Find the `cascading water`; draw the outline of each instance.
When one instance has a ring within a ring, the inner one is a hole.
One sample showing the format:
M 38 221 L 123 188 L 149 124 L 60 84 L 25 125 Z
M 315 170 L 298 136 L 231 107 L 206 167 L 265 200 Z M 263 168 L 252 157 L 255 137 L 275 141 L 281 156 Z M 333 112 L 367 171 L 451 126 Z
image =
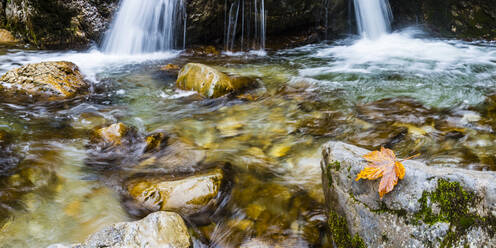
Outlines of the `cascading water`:
M 230 51 L 234 50 L 236 45 L 236 41 L 239 41 L 239 46 L 240 50 L 252 49 L 259 50 L 265 50 L 266 30 L 266 13 L 264 0 L 236 0 L 232 2 L 229 9 L 227 0 L 225 2 L 226 9 L 225 32 L 225 50 Z
M 183 0 L 122 0 L 120 8 L 114 20 L 111 28 L 104 39 L 103 50 L 105 53 L 118 54 L 138 54 L 158 52 L 170 50 L 179 47 L 178 45 L 182 40 L 182 47 L 184 47 L 186 30 L 186 10 Z
M 376 39 L 380 37 L 380 36 L 389 32 L 391 28 L 391 22 L 393 15 L 388 0 L 354 0 L 355 10 L 358 28 L 358 30 L 362 37 L 370 39 Z

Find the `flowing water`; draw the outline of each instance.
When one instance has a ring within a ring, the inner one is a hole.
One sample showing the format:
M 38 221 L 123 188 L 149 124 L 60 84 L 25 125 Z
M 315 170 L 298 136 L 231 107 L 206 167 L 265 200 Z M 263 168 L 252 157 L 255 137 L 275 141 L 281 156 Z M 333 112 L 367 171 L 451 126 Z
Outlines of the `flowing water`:
M 196 247 L 238 247 L 243 243 L 249 247 L 258 241 L 272 241 L 283 247 L 330 247 L 326 235 L 320 174 L 320 145 L 329 140 L 339 140 L 371 149 L 384 145 L 393 149 L 402 157 L 421 152 L 419 159 L 431 165 L 450 166 L 481 170 L 496 170 L 496 117 L 493 113 L 496 106 L 496 45 L 492 43 L 434 39 L 417 30 L 411 29 L 371 39 L 348 39 L 268 53 L 265 57 L 246 55 L 240 56 L 194 57 L 175 52 L 165 52 L 134 56 L 120 56 L 91 51 L 87 53 L 25 50 L 13 48 L 2 48 L 0 58 L 0 73 L 26 63 L 50 60 L 69 60 L 78 64 L 93 86 L 89 95 L 61 102 L 37 104 L 11 101 L 0 101 L 0 131 L 8 133 L 10 140 L 6 146 L 1 146 L 0 161 L 8 161 L 8 166 L 0 171 L 0 247 L 43 247 L 53 243 L 67 243 L 80 242 L 91 233 L 108 224 L 143 217 L 141 213 L 128 204 L 121 191 L 109 181 L 127 169 L 117 159 L 93 166 L 90 146 L 92 132 L 95 128 L 118 122 L 134 127 L 139 134 L 162 130 L 189 146 L 178 148 L 187 153 L 205 152 L 204 165 L 224 167 L 229 173 L 229 184 L 223 193 L 223 201 L 207 222 L 187 219 Z M 160 70 L 161 66 L 170 63 L 182 65 L 188 62 L 206 63 L 228 73 L 256 78 L 264 86 L 240 96 L 213 100 L 203 99 L 191 92 L 177 91 L 174 85 L 175 75 Z M 140 168 L 140 173 L 156 173 L 164 168 Z M 187 168 L 188 173 L 203 169 L 193 166 Z M 115 156 L 134 157 L 135 153 L 128 155 L 119 153 Z
M 227 2 L 225 2 L 226 13 L 225 34 L 225 38 L 224 42 L 225 46 L 225 50 L 231 52 L 237 49 L 242 51 L 249 50 L 258 50 L 263 51 L 265 50 L 266 36 L 266 19 L 267 13 L 265 7 L 265 0 L 235 0 L 229 7 Z
M 362 37 L 370 39 L 376 39 L 385 34 L 389 33 L 391 29 L 392 12 L 389 4 L 389 0 L 354 0 L 355 9 L 355 13 L 357 21 L 358 30 Z
M 185 19 L 186 17 L 184 1 L 180 0 L 148 0 L 144 1 L 138 0 L 123 0 L 114 20 L 111 28 L 104 39 L 103 48 L 104 53 L 117 54 L 137 54 L 159 52 L 167 51 L 176 48 L 183 48 L 186 34 L 186 24 Z M 182 39 L 182 45 L 178 44 Z

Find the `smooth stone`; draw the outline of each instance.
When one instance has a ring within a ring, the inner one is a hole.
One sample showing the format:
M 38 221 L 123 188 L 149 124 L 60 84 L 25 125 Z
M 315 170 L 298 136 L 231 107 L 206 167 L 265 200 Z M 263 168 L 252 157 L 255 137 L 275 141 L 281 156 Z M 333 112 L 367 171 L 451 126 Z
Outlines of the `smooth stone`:
M 190 90 L 195 91 L 207 98 L 217 98 L 233 92 L 238 92 L 244 89 L 249 88 L 254 86 L 254 81 L 248 78 L 242 77 L 230 77 L 224 73 L 219 71 L 218 70 L 206 65 L 197 63 L 187 63 L 180 71 L 176 82 L 177 88 L 184 90 Z
M 9 71 L 0 78 L 0 92 L 4 92 L 9 96 L 28 95 L 26 96 L 45 98 L 52 100 L 71 98 L 88 90 L 89 85 L 85 80 L 78 67 L 72 62 L 59 61 L 57 62 L 45 62 L 33 64 L 29 64 Z
M 192 215 L 201 212 L 210 206 L 215 205 L 217 196 L 219 193 L 224 175 L 222 169 L 215 169 L 208 172 L 180 179 L 160 178 L 148 178 L 133 180 L 127 183 L 127 189 L 131 197 L 148 210 L 153 211 L 163 210 L 164 211 L 174 211 L 184 215 Z
M 77 248 L 92 248 L 101 247 L 124 248 L 149 248 L 153 247 L 174 248 L 189 248 L 191 245 L 190 236 L 183 220 L 180 215 L 170 212 L 155 212 L 141 220 L 132 222 L 125 222 L 119 223 L 106 227 L 90 236 L 84 243 L 67 246 L 60 244 L 55 244 L 48 247 L 51 248 L 62 248 L 66 247 Z

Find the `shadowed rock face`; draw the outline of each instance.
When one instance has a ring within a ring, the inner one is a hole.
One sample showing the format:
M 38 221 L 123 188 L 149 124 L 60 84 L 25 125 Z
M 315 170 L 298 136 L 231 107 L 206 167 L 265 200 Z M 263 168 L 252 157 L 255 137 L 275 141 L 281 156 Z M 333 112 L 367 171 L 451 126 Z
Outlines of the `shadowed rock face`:
M 71 98 L 88 89 L 89 85 L 84 79 L 77 66 L 70 62 L 58 61 L 60 62 L 45 62 L 34 64 L 29 64 L 19 68 L 10 71 L 3 75 L 0 79 L 3 83 L 0 87 L 0 91 L 9 97 L 26 96 L 37 98 L 56 99 Z
M 329 223 L 333 238 L 338 247 L 400 247 L 465 247 L 470 244 L 476 247 L 491 247 L 496 241 L 494 234 L 496 226 L 496 174 L 492 172 L 484 172 L 442 167 L 430 167 L 415 161 L 404 162 L 406 173 L 405 179 L 400 181 L 393 191 L 380 200 L 377 190 L 379 181 L 355 181 L 356 176 L 367 164 L 361 157 L 370 151 L 340 142 L 330 142 L 323 147 L 323 158 L 322 162 L 324 190 L 329 211 Z
M 119 1 L 115 0 L 70 0 L 66 1 L 46 0 L 11 0 L 0 3 L 0 27 L 5 27 L 15 35 L 15 37 L 42 48 L 72 47 L 87 47 L 91 41 L 99 42 L 103 34 L 109 27 Z M 355 28 L 354 19 L 353 0 L 265 0 L 265 7 L 267 11 L 267 47 L 276 47 L 292 46 L 315 42 L 324 39 L 332 39 L 348 33 Z M 395 19 L 393 24 L 398 27 L 424 23 L 431 29 L 444 35 L 454 35 L 459 38 L 472 39 L 496 39 L 496 2 L 492 0 L 468 0 L 464 1 L 452 0 L 390 0 Z M 224 40 L 226 14 L 234 0 L 188 0 L 187 5 L 187 45 L 210 44 L 222 45 Z
M 98 41 L 103 33 L 109 27 L 113 12 L 116 8 L 118 0 L 69 0 L 65 1 L 47 0 L 9 0 L 0 5 L 0 26 L 5 26 L 18 38 L 41 48 L 49 48 L 86 47 L 90 41 Z
M 496 1 L 490 0 L 467 0 L 463 1 L 457 0 L 446 0 L 442 1 L 438 0 L 390 0 L 395 18 L 395 22 L 396 26 L 403 26 L 415 24 L 425 24 L 430 29 L 443 35 L 450 35 L 464 39 L 483 39 L 492 40 L 496 39 Z

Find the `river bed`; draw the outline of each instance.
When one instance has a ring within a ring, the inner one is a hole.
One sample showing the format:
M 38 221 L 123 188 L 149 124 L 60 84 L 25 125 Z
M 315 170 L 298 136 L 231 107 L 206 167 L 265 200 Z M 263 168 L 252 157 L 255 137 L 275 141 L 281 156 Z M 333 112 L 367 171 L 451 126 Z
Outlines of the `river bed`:
M 163 130 L 189 146 L 180 148 L 184 153 L 205 152 L 204 164 L 227 167 L 230 172 L 230 184 L 221 206 L 210 219 L 210 223 L 199 225 L 187 219 L 196 247 L 235 247 L 257 240 L 274 242 L 283 247 L 328 247 L 332 244 L 327 240 L 320 167 L 320 146 L 330 140 L 338 140 L 370 149 L 389 147 L 403 158 L 420 152 L 419 159 L 431 165 L 459 167 L 477 170 L 496 170 L 495 116 L 493 112 L 496 105 L 496 45 L 492 43 L 429 39 L 419 30 L 406 30 L 381 37 L 374 41 L 351 38 L 285 50 L 206 57 L 191 56 L 181 51 L 129 57 L 105 55 L 95 50 L 83 52 L 37 51 L 14 48 L 2 48 L 0 58 L 0 74 L 23 64 L 42 61 L 68 60 L 76 63 L 93 86 L 90 95 L 56 103 L 0 102 L 0 129 L 8 133 L 10 141 L 1 158 L 7 169 L 0 170 L 0 247 L 43 247 L 55 243 L 69 244 L 83 241 L 87 236 L 106 225 L 139 218 L 142 213 L 133 209 L 113 186 L 106 182 L 102 169 L 91 166 L 88 149 L 92 131 L 97 127 L 122 122 L 143 134 Z M 254 77 L 263 87 L 232 97 L 211 100 L 202 98 L 192 92 L 175 90 L 175 75 L 159 69 L 168 63 L 182 65 L 190 62 L 201 62 L 230 74 Z M 192 165 L 180 173 L 193 173 L 200 169 Z M 107 163 L 102 165 L 105 171 L 120 164 Z M 139 173 L 156 173 L 157 168 L 139 170 Z

